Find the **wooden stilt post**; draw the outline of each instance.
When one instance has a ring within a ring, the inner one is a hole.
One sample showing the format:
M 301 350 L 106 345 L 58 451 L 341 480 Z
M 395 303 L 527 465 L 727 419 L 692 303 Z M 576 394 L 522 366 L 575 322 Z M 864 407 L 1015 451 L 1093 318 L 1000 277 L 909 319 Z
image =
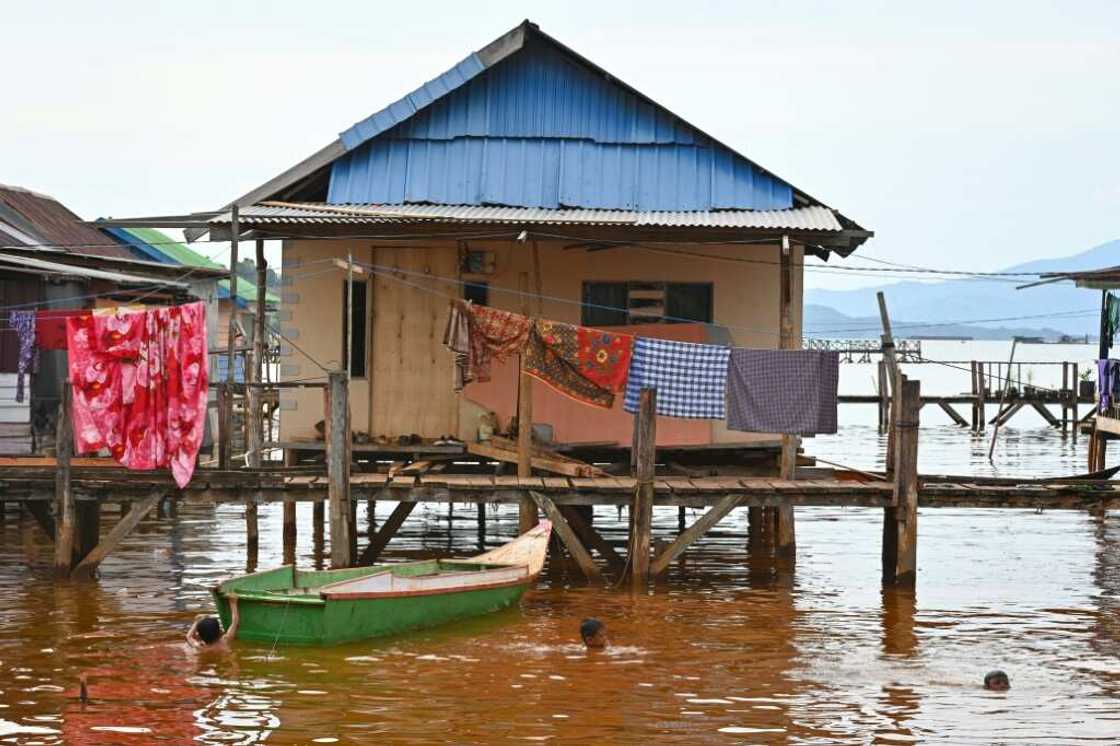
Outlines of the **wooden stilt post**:
M 880 433 L 886 433 L 889 428 L 889 423 L 890 387 L 888 381 L 888 365 L 885 359 L 881 359 L 878 364 L 878 387 L 879 391 L 878 412 L 878 423 Z
M 247 460 L 250 468 L 259 469 L 262 464 L 262 449 L 263 445 L 261 411 L 262 391 L 259 385 L 262 380 L 265 362 L 265 317 L 267 266 L 264 255 L 264 242 L 258 238 L 256 242 L 256 266 L 257 288 L 253 336 L 253 352 L 251 361 L 246 366 L 246 376 L 244 417 L 247 430 Z M 246 546 L 250 564 L 255 566 L 259 548 L 259 534 L 258 495 L 254 495 L 245 507 L 247 540 Z M 231 298 L 235 287 L 231 279 Z
M 283 558 L 284 564 L 296 564 L 297 530 L 297 513 L 295 501 L 287 500 L 283 502 L 283 515 L 282 532 Z M 294 465 L 295 453 L 294 449 L 284 449 L 284 465 L 288 467 Z
M 780 349 L 793 350 L 801 348 L 801 340 L 794 327 L 793 307 L 792 250 L 787 235 L 783 236 L 780 252 Z M 792 504 L 782 504 L 772 510 L 775 533 L 775 550 L 781 556 L 792 557 L 796 550 L 796 540 L 794 510 Z M 796 480 L 796 463 L 800 440 L 797 435 L 783 434 L 781 439 L 780 478 L 784 480 Z
M 891 404 L 887 430 L 888 436 L 885 463 L 885 471 L 890 473 L 894 465 L 894 448 L 895 428 L 889 425 L 895 418 L 894 412 L 898 404 L 898 394 L 897 390 L 900 373 L 890 320 L 884 293 L 879 290 L 877 297 L 882 327 L 881 344 L 883 352 L 883 357 L 887 364 L 890 384 Z
M 970 429 L 974 432 L 978 431 L 978 418 L 979 420 L 978 409 L 979 398 L 978 389 L 978 362 L 974 360 L 970 362 L 970 392 L 973 398 L 971 409 L 971 418 Z
M 56 576 L 67 577 L 72 569 L 75 531 L 75 504 L 71 481 L 71 456 L 73 452 L 73 430 L 71 418 L 71 399 L 72 393 L 69 380 L 64 380 L 61 389 L 56 428 L 56 457 L 57 469 L 55 475 L 56 525 L 54 562 Z
M 655 471 L 656 439 L 656 389 L 646 388 L 641 390 L 638 417 L 637 437 L 632 446 L 637 455 L 637 483 L 631 510 L 631 528 L 629 540 L 629 553 L 632 583 L 635 588 L 644 588 L 649 576 L 650 554 Z
M 222 435 L 223 441 L 221 445 L 225 447 L 226 458 L 220 466 L 224 469 L 230 468 L 234 427 L 233 408 L 233 384 L 235 380 L 236 360 L 235 350 L 238 325 L 237 293 L 238 279 L 237 266 L 238 262 L 240 226 L 239 221 L 239 205 L 233 204 L 231 211 L 230 266 L 229 294 L 230 298 L 230 310 L 227 341 L 227 375 L 225 381 L 225 399 L 223 409 L 225 417 L 225 431 Z
M 345 371 L 330 371 L 327 392 L 328 404 L 325 421 L 329 504 L 331 569 L 353 566 L 350 479 L 351 456 L 350 451 L 351 436 L 349 416 L 348 383 Z
M 1070 390 L 1069 381 L 1069 364 L 1066 362 L 1062 362 L 1062 383 L 1060 397 L 1060 406 L 1061 412 L 1060 425 L 1063 437 L 1068 434 L 1069 416 L 1069 394 Z M 1076 382 L 1073 387 L 1076 388 Z
M 220 470 L 230 470 L 232 461 L 231 454 L 232 435 L 231 410 L 230 398 L 231 394 L 227 382 L 218 382 L 218 389 L 218 466 Z
M 1006 378 L 1002 382 L 1000 402 L 997 412 L 1002 412 L 1004 407 L 1010 385 L 1011 366 L 1014 359 L 1018 338 L 1014 338 L 1008 362 L 1008 373 Z M 1007 412 L 1006 415 L 997 416 L 994 426 L 992 437 L 989 450 L 989 461 L 993 461 L 995 448 L 1000 427 L 1005 422 L 1021 407 L 1021 405 Z
M 317 564 L 321 565 L 324 549 L 324 536 L 325 512 L 323 500 L 315 500 L 312 506 L 312 529 L 313 551 Z
M 896 461 L 894 472 L 894 507 L 884 509 L 883 550 L 882 562 L 883 582 L 887 584 L 914 586 L 916 578 L 918 470 L 918 430 L 920 406 L 920 381 L 900 377 L 898 406 L 892 425 L 895 431 Z
M 1072 380 L 1073 394 L 1071 404 L 1071 423 L 1072 437 L 1076 440 L 1078 435 L 1080 421 L 1079 416 L 1080 385 L 1079 368 L 1078 363 L 1072 363 Z
M 519 375 L 518 414 L 518 467 L 517 474 L 519 478 L 528 478 L 532 476 L 532 428 L 533 408 L 532 404 L 533 388 L 532 377 L 521 371 Z M 522 534 L 537 525 L 538 519 L 537 506 L 530 497 L 523 497 L 519 507 L 519 530 Z
M 987 385 L 987 379 L 985 363 L 978 361 L 977 366 L 978 402 L 977 400 L 978 420 L 978 424 L 977 428 L 978 432 L 983 432 L 986 426 L 986 407 Z

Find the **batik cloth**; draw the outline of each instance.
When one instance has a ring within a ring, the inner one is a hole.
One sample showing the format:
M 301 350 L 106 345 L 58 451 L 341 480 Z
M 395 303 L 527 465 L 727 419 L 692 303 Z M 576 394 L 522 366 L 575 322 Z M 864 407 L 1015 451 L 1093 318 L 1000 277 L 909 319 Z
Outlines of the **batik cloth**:
M 474 381 L 484 382 L 491 380 L 491 367 L 494 360 L 503 361 L 513 354 L 521 353 L 527 345 L 531 323 L 527 317 L 507 311 L 478 305 L 464 301 L 454 301 L 452 305 L 444 336 L 444 343 L 455 356 L 456 369 L 454 383 L 460 390 L 464 384 Z M 463 339 L 465 318 L 467 341 Z
M 134 311 L 115 310 L 71 318 L 67 320 L 69 368 L 73 404 L 72 413 L 76 454 L 108 449 L 114 459 L 129 469 L 146 470 L 168 467 L 178 485 L 184 488 L 191 478 L 204 432 L 208 387 L 207 346 L 205 306 L 200 302 L 181 306 Z
M 535 320 L 530 331 L 529 341 L 522 358 L 522 370 L 563 394 L 583 403 L 605 408 L 613 407 L 615 393 L 610 389 L 600 385 L 585 375 L 583 365 L 583 348 L 580 327 L 564 323 L 545 320 Z
M 638 337 L 634 345 L 625 395 L 624 408 L 627 412 L 636 413 L 639 407 L 640 392 L 644 388 L 657 389 L 656 414 L 662 416 L 708 419 L 725 419 L 725 395 L 730 347 Z
M 23 402 L 25 395 L 25 378 L 28 373 L 37 372 L 39 359 L 36 343 L 36 329 L 35 322 L 36 312 L 32 310 L 16 310 L 10 312 L 9 317 L 11 325 L 17 334 L 19 347 L 17 362 L 17 370 L 15 402 Z
M 727 425 L 733 431 L 810 435 L 835 433 L 837 429 L 837 405 L 839 358 L 838 352 L 803 350 L 751 349 L 735 348 L 731 353 L 728 374 L 728 404 Z
M 578 363 L 581 374 L 590 381 L 609 391 L 617 393 L 624 390 L 628 376 L 635 340 L 632 335 L 612 333 L 585 327 L 578 327 Z

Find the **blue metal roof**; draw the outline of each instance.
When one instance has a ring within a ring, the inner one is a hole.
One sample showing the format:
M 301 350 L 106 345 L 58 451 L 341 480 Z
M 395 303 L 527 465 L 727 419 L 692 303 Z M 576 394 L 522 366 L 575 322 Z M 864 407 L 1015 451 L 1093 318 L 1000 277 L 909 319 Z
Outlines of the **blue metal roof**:
M 625 86 L 543 34 L 530 32 L 519 49 L 487 68 L 477 52 L 437 78 L 341 134 L 347 153 L 332 163 L 327 201 L 333 203 L 500 205 L 553 208 L 568 207 L 640 210 L 782 209 L 794 206 L 792 187 Z

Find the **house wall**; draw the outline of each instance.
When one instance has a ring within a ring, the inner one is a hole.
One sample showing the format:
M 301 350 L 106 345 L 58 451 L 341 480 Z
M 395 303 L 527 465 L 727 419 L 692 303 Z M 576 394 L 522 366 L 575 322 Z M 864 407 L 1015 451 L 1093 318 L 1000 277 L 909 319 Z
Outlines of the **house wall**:
M 397 271 L 394 277 L 371 277 L 369 337 L 374 394 L 371 408 L 369 378 L 354 379 L 350 388 L 354 430 L 394 436 L 415 433 L 431 438 L 451 432 L 473 440 L 480 412 L 493 409 L 504 424 L 516 403 L 516 361 L 495 367 L 492 383 L 470 385 L 458 398 L 451 389 L 452 359 L 441 344 L 449 297 L 458 295 L 458 246 L 452 242 L 386 248 L 367 241 L 291 241 L 284 242 L 285 286 L 281 305 L 284 331 L 294 344 L 282 342 L 281 378 L 287 380 L 325 375 L 310 355 L 326 368 L 341 366 L 344 269 L 333 270 L 324 259 L 354 256 L 355 261 Z M 582 284 L 585 280 L 713 282 L 715 330 L 701 325 L 652 325 L 624 328 L 645 335 L 755 347 L 777 347 L 779 323 L 779 249 L 775 246 L 662 246 L 674 255 L 625 246 L 602 251 L 564 250 L 569 241 L 532 243 L 469 241 L 471 250 L 493 250 L 497 269 L 490 277 L 490 305 L 579 324 Z M 611 412 L 581 405 L 539 384 L 534 387 L 534 421 L 553 424 L 557 441 L 630 441 L 633 419 L 621 411 L 621 400 Z M 658 425 L 659 444 L 746 442 L 773 437 L 727 431 L 722 422 L 661 418 Z M 313 437 L 315 423 L 324 417 L 321 390 L 284 390 L 281 402 L 281 436 L 284 440 Z M 794 290 L 795 329 L 801 332 L 802 250 L 794 249 Z M 534 299 L 538 264 L 542 301 Z

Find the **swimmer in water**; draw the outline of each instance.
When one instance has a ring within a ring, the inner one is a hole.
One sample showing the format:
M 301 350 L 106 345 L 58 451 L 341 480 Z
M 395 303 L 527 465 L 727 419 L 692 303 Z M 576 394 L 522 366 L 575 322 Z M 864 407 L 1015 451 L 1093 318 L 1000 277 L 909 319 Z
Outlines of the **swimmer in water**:
M 985 689 L 995 691 L 1006 691 L 1010 689 L 1010 683 L 1008 675 L 1004 672 L 999 670 L 994 670 L 985 675 L 983 685 Z
M 229 642 L 235 639 L 239 624 L 239 613 L 237 596 L 229 593 L 228 597 L 231 613 L 231 624 L 223 635 L 220 623 L 217 618 L 204 615 L 199 615 L 195 620 L 187 635 L 187 643 L 195 649 L 213 651 L 229 651 Z
M 608 644 L 605 625 L 597 619 L 593 618 L 589 618 L 583 620 L 580 626 L 580 636 L 587 649 L 593 649 L 597 650 L 606 648 Z

